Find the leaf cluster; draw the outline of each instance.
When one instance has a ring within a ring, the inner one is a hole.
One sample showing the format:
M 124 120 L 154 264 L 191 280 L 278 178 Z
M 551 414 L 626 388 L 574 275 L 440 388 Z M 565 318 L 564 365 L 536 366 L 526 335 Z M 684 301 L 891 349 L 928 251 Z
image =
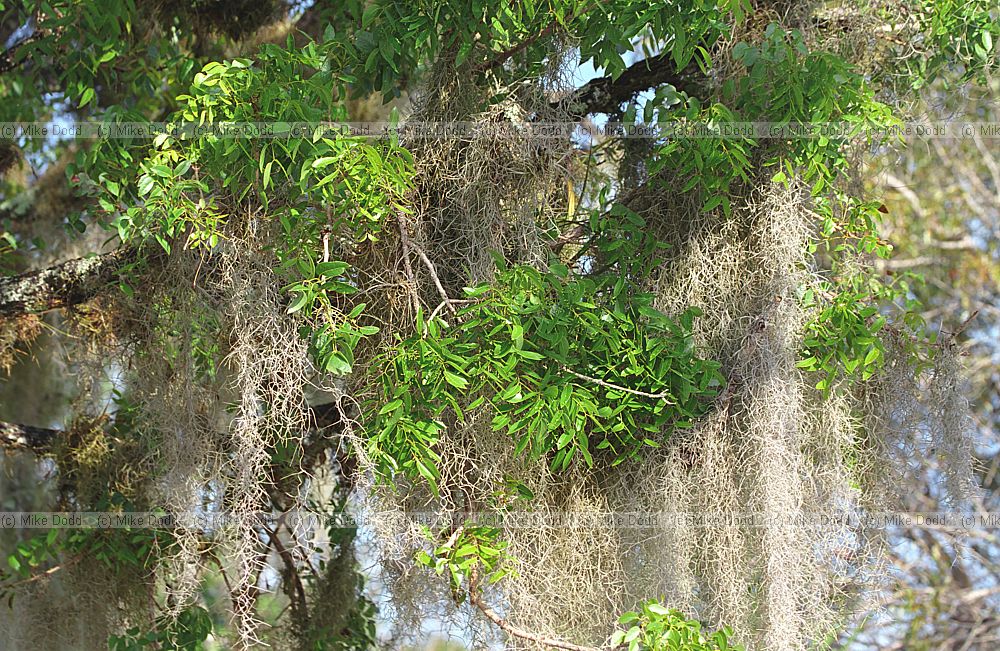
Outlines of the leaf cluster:
M 500 538 L 501 531 L 494 527 L 479 525 L 470 525 L 458 531 L 441 545 L 436 545 L 430 553 L 422 549 L 416 555 L 416 562 L 433 570 L 439 577 L 447 572 L 452 591 L 459 599 L 463 598 L 461 589 L 464 583 L 468 583 L 471 572 L 475 569 L 482 572 L 489 584 L 496 583 L 513 572 L 510 558 L 506 551 L 507 543 Z M 430 529 L 424 527 L 424 536 L 429 540 L 435 539 Z
M 602 463 L 618 464 L 639 454 L 643 446 L 658 447 L 674 428 L 686 427 L 706 412 L 723 381 L 718 363 L 700 358 L 691 343 L 690 328 L 698 312 L 692 309 L 673 319 L 652 307 L 652 296 L 629 294 L 627 283 L 615 273 L 600 277 L 572 276 L 565 265 L 553 264 L 545 273 L 524 265 L 501 270 L 495 283 L 467 289 L 468 299 L 475 302 L 458 313 L 451 325 L 439 319 L 419 323 L 417 333 L 402 341 L 384 360 L 381 393 L 369 406 L 369 452 L 389 476 L 396 471 L 422 476 L 434 485 L 437 477 L 435 445 L 448 417 L 462 421 L 466 411 L 487 405 L 493 415 L 492 429 L 505 432 L 515 443 L 515 450 L 534 459 L 546 457 L 554 470 L 565 470 L 576 458 L 591 467 L 600 453 Z
M 703 631 L 701 623 L 687 618 L 681 612 L 664 607 L 657 599 L 642 603 L 640 611 L 625 612 L 619 619 L 619 624 L 628 627 L 619 629 L 610 637 L 610 645 L 615 648 L 626 648 L 631 651 L 743 651 L 744 646 L 731 643 L 731 631 L 725 628 L 711 633 Z

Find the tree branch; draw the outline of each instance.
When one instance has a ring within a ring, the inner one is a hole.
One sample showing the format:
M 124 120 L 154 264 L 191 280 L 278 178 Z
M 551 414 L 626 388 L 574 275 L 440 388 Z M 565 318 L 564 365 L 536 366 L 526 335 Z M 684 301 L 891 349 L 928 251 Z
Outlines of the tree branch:
M 136 257 L 133 250 L 119 249 L 109 253 L 71 260 L 45 269 L 24 273 L 19 275 L 0 278 L 0 317 L 11 317 L 27 314 L 34 314 L 79 304 L 95 297 L 118 277 L 118 273 L 125 265 Z
M 561 369 L 580 379 L 591 382 L 610 389 L 656 400 L 663 400 L 670 404 L 675 404 L 669 400 L 669 391 L 663 391 L 656 394 L 633 389 L 601 380 L 601 379 L 589 376 L 579 373 L 564 365 L 561 365 Z
M 63 434 L 61 430 L 56 430 L 0 421 L 0 447 L 5 449 L 30 451 L 43 455 L 49 453 L 55 440 Z
M 415 275 L 413 271 L 410 255 L 411 246 L 407 229 L 407 223 L 401 211 L 397 210 L 395 214 L 400 236 L 401 252 L 404 269 L 406 274 L 407 290 L 410 296 L 414 312 L 418 311 L 420 307 L 420 300 L 416 290 L 417 285 Z
M 282 543 L 279 533 L 280 522 L 277 529 L 272 530 L 265 525 L 260 526 L 267 535 L 271 544 L 279 555 L 283 562 L 291 579 L 294 596 L 289 595 L 293 602 L 293 614 L 297 612 L 303 618 L 308 619 L 308 608 L 305 588 L 296 566 L 295 560 L 288 548 Z
M 695 96 L 704 94 L 708 80 L 695 65 L 690 65 L 678 74 L 674 72 L 675 68 L 670 51 L 665 52 L 642 60 L 629 67 L 619 77 L 606 76 L 592 79 L 577 91 L 573 101 L 583 105 L 586 113 L 615 113 L 622 103 L 629 100 L 637 93 L 662 84 L 671 84 L 679 91 Z
M 491 59 L 480 63 L 474 67 L 474 72 L 484 72 L 500 65 L 521 51 L 529 47 L 532 43 L 553 33 L 558 26 L 558 22 L 554 21 L 544 29 L 537 33 L 532 35 L 515 45 L 499 53 Z
M 136 257 L 133 250 L 120 249 L 109 253 L 73 260 L 45 269 L 13 276 L 0 278 L 0 317 L 11 317 L 29 313 L 38 313 L 82 303 L 94 297 L 115 280 L 122 267 Z M 666 52 L 634 64 L 615 79 L 609 76 L 592 79 L 575 94 L 575 103 L 583 105 L 584 113 L 615 112 L 621 103 L 643 90 L 668 82 L 680 91 L 695 94 L 703 90 L 704 77 L 698 77 L 696 67 L 676 75 L 669 53 Z M 399 215 L 404 250 L 411 244 L 405 232 L 405 223 Z M 404 251 L 404 265 L 409 263 L 409 251 Z M 437 287 L 443 298 L 451 300 Z
M 4 421 L 0 421 L 0 448 L 11 450 L 29 451 L 41 455 L 49 454 L 55 441 L 67 433 L 62 430 L 45 428 Z M 336 426 L 342 422 L 342 417 L 335 403 L 327 403 L 312 407 L 314 413 L 317 430 Z
M 512 624 L 494 611 L 482 601 L 480 590 L 478 584 L 477 569 L 474 565 L 470 572 L 469 593 L 470 602 L 475 606 L 492 622 L 499 628 L 512 636 L 551 648 L 569 651 L 602 651 L 602 648 L 578 645 L 570 642 L 554 638 L 549 638 L 523 629 Z
M 53 30 L 42 26 L 43 14 L 39 8 L 34 14 L 30 20 L 22 26 L 32 29 L 30 34 L 0 53 L 0 74 L 6 73 L 18 67 L 23 61 L 17 61 L 17 51 L 24 46 L 51 35 L 61 36 L 65 29 L 62 25 Z M 58 9 L 53 9 L 52 13 L 58 18 L 62 17 L 62 12 Z
M 535 42 L 552 34 L 560 25 L 559 21 L 553 20 L 550 24 L 540 31 L 531 35 L 522 41 L 507 49 L 499 53 L 492 58 L 477 65 L 472 69 L 476 72 L 483 72 L 499 66 L 518 53 L 526 49 Z M 592 3 L 582 9 L 579 13 L 565 21 L 567 23 L 579 18 L 595 7 Z

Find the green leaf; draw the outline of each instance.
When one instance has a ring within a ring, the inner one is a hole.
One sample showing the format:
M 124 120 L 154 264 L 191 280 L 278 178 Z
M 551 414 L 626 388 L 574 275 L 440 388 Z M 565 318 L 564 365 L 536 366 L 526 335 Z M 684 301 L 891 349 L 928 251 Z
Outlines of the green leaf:
M 263 177 L 263 188 L 266 190 L 269 186 L 271 182 L 271 172 L 272 166 L 274 161 L 269 161 L 266 165 L 264 170 Z
M 378 2 L 373 2 L 366 7 L 363 13 L 361 24 L 363 29 L 368 29 L 382 10 L 382 6 Z
M 352 365 L 342 355 L 336 354 L 331 354 L 327 359 L 325 366 L 325 370 L 330 373 L 337 375 L 348 375 L 352 370 Z
M 90 103 L 95 97 L 95 92 L 94 88 L 86 88 L 82 94 L 79 102 L 77 108 L 82 108 Z
M 142 175 L 138 183 L 138 190 L 139 196 L 144 196 L 149 193 L 152 189 L 155 183 L 154 179 L 147 175 Z
M 517 349 L 521 349 L 523 345 L 524 339 L 524 333 L 523 326 L 519 323 L 514 323 L 512 327 L 511 335 L 514 346 Z
M 323 157 L 317 159 L 312 162 L 311 167 L 314 169 L 318 169 L 326 167 L 338 161 L 338 157 L 329 156 Z
M 316 276 L 339 276 L 344 274 L 350 267 L 348 263 L 340 261 L 331 261 L 327 262 L 323 262 L 316 265 Z
M 458 389 L 466 389 L 469 385 L 469 381 L 460 376 L 445 370 L 444 373 L 445 378 L 448 383 Z
M 629 611 L 618 618 L 618 624 L 628 624 L 635 621 L 635 620 L 639 619 L 639 613 Z
M 425 464 L 420 458 L 415 458 L 414 461 L 419 474 L 430 484 L 435 493 L 437 492 L 437 485 L 436 481 L 437 473 L 433 465 Z
M 300 310 L 311 300 L 312 296 L 309 292 L 303 291 L 293 303 L 289 307 L 287 310 L 287 314 L 292 314 Z
M 395 399 L 384 405 L 378 412 L 378 415 L 383 415 L 393 411 L 402 406 L 403 402 L 401 399 Z
M 658 603 L 653 603 L 647 604 L 647 609 L 652 613 L 663 616 L 666 616 L 670 614 L 670 610 Z

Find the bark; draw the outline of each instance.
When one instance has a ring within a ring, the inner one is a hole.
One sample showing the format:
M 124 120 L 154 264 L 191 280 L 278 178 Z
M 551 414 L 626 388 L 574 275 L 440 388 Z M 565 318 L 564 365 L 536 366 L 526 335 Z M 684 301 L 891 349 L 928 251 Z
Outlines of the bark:
M 25 314 L 35 314 L 82 303 L 95 297 L 118 279 L 119 273 L 135 256 L 133 251 L 121 249 L 109 253 L 71 260 L 42 270 L 23 273 L 18 275 L 0 278 L 0 317 L 14 317 Z
M 57 440 L 67 433 L 62 430 L 45 428 L 3 421 L 0 421 L 0 449 L 28 451 L 43 455 L 48 454 Z M 313 444 L 316 448 L 316 454 L 330 446 L 329 438 L 324 440 L 318 435 L 322 434 L 327 437 L 334 436 L 342 422 L 342 415 L 334 402 L 313 407 L 316 431 L 312 432 L 314 437 L 320 439 L 318 443 Z M 342 465 L 349 465 L 352 469 L 356 463 L 344 454 L 343 458 L 337 456 Z
M 8 73 L 18 67 L 20 63 L 17 59 L 17 51 L 22 47 L 33 42 L 41 39 L 45 34 L 40 31 L 36 31 L 29 36 L 14 44 L 10 47 L 0 53 L 0 74 Z
M 0 448 L 12 450 L 22 450 L 34 452 L 38 454 L 48 454 L 55 440 L 64 433 L 56 430 L 0 421 Z
M 653 87 L 671 83 L 677 90 L 696 97 L 705 93 L 708 80 L 695 65 L 690 65 L 679 73 L 675 72 L 676 68 L 670 52 L 668 51 L 633 64 L 616 78 L 609 76 L 592 79 L 575 94 L 575 102 L 583 106 L 586 113 L 616 113 L 622 103 L 631 99 L 638 93 Z

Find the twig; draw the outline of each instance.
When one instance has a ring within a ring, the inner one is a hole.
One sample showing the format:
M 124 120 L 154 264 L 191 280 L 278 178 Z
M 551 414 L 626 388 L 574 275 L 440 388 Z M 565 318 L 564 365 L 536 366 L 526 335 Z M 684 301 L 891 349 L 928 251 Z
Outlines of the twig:
M 980 311 L 979 309 L 976 309 L 963 321 L 955 331 L 948 333 L 949 339 L 953 340 L 967 328 L 971 323 L 978 315 Z
M 452 305 L 471 304 L 478 301 L 475 299 L 450 299 L 447 301 L 442 301 L 431 313 L 427 321 L 433 320 L 446 305 Z
M 417 254 L 426 266 L 437 289 L 443 301 L 451 312 L 455 314 L 456 310 L 452 304 L 454 300 L 449 297 L 442 284 L 437 274 L 436 269 L 433 263 L 426 254 L 419 247 L 415 247 Z
M 469 593 L 470 602 L 474 605 L 492 622 L 502 630 L 515 637 L 555 649 L 563 649 L 567 651 L 605 651 L 598 647 L 583 646 L 555 638 L 549 638 L 523 629 L 512 624 L 494 611 L 482 601 L 479 591 L 477 568 L 474 564 L 470 572 Z
M 449 537 L 442 547 L 451 549 L 452 547 L 464 531 L 464 525 L 456 528 Z
M 554 21 L 544 29 L 536 33 L 515 45 L 501 52 L 495 57 L 477 65 L 472 69 L 476 72 L 483 72 L 499 66 L 519 52 L 527 48 L 534 42 L 551 34 L 558 26 L 558 22 Z
M 206 550 L 206 555 L 213 560 L 218 568 L 232 603 L 236 604 L 238 599 L 236 590 L 233 587 L 225 570 L 224 565 L 215 553 L 210 550 Z M 256 584 L 252 587 L 256 588 Z
M 282 559 L 292 578 L 296 596 L 295 601 L 297 605 L 295 609 L 304 614 L 307 614 L 307 604 L 304 586 L 296 568 L 294 559 L 289 551 L 280 540 L 280 537 L 276 531 L 272 531 L 268 526 L 262 524 L 262 528 L 266 533 L 272 544 Z
M 414 312 L 418 311 L 420 304 L 419 297 L 416 291 L 416 281 L 410 259 L 410 242 L 407 230 L 407 226 L 401 212 L 397 210 L 396 215 L 400 237 L 403 263 L 408 283 L 407 287 L 410 295 Z
M 666 400 L 669 396 L 669 392 L 666 390 L 655 394 L 633 389 L 615 384 L 579 373 L 571 369 L 564 365 L 561 365 L 561 369 L 579 378 L 599 385 L 608 388 L 628 393 L 639 396 L 658 400 L 663 399 L 669 404 L 673 404 L 671 400 Z
M 527 48 L 535 42 L 552 34 L 559 26 L 559 21 L 553 20 L 547 27 L 523 40 L 498 54 L 490 60 L 480 63 L 473 67 L 473 71 L 479 73 L 492 69 L 502 64 L 515 55 Z M 570 18 L 566 22 L 577 19 L 590 11 L 594 5 L 592 4 L 580 10 L 580 13 Z
M 62 570 L 75 564 L 81 560 L 83 556 L 81 553 L 68 560 L 64 563 L 54 566 L 30 577 L 23 579 L 1 586 L 0 589 L 8 590 L 29 584 L 52 575 Z

